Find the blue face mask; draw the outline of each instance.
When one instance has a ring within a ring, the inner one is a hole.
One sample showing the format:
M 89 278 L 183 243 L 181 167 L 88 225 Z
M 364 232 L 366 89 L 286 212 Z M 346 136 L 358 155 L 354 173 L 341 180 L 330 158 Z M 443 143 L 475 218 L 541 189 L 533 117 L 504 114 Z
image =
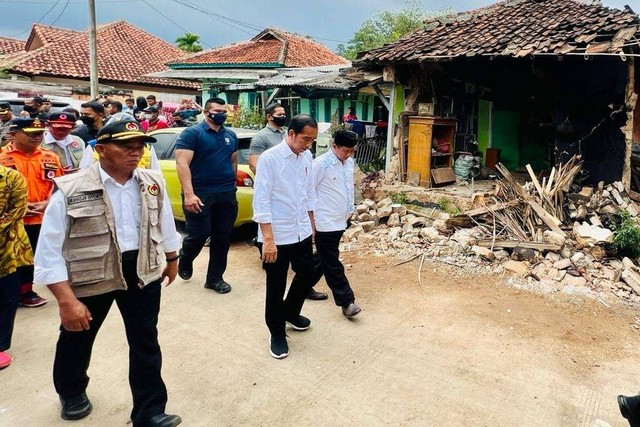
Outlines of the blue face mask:
M 225 122 L 227 118 L 227 114 L 225 113 L 211 113 L 210 112 L 209 117 L 216 125 L 221 125 Z

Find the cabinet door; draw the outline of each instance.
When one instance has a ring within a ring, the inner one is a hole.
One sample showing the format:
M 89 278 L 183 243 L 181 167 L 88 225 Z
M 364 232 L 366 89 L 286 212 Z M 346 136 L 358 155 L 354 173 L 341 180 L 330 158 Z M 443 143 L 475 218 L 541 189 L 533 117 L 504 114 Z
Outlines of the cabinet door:
M 420 174 L 420 186 L 429 186 L 430 176 L 431 148 L 432 134 L 432 126 L 428 124 L 411 122 L 409 129 L 409 141 L 407 167 L 407 173 L 416 172 Z

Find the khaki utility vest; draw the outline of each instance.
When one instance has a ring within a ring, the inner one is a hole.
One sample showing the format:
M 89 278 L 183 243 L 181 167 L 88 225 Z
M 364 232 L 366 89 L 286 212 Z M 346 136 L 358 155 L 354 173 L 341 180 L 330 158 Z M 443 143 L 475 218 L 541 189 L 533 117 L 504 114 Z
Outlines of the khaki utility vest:
M 121 262 L 121 253 L 116 240 L 116 229 L 112 205 L 106 194 L 99 172 L 98 162 L 87 169 L 74 174 L 54 179 L 59 190 L 64 194 L 67 212 L 68 228 L 62 248 L 62 255 L 66 262 L 70 285 L 77 298 L 103 294 L 115 290 L 126 290 L 127 285 L 123 276 Z M 142 287 L 161 277 L 164 253 L 161 244 L 163 237 L 160 222 L 160 213 L 162 209 L 165 190 L 161 172 L 153 170 L 137 169 L 141 199 L 141 208 L 139 240 L 139 252 L 137 262 L 137 273 Z
M 61 147 L 54 142 L 50 143 L 42 143 L 41 146 L 45 148 L 49 149 L 55 152 L 59 156 L 62 167 L 68 167 L 70 166 L 76 168 L 78 167 L 84 153 L 85 143 L 82 139 L 74 135 L 70 135 L 73 140 L 74 141 L 66 146 L 66 147 L 71 155 L 72 164 L 67 164 L 67 160 L 65 152 L 65 149 Z

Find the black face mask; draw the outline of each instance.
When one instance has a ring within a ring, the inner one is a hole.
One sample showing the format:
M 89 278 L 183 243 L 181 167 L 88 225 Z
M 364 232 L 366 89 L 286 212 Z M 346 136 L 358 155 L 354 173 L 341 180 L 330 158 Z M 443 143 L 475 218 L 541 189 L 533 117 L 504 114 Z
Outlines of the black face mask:
M 226 113 L 211 113 L 210 112 L 209 117 L 213 122 L 213 123 L 217 125 L 221 125 L 225 122 L 227 117 Z
M 285 125 L 286 120 L 286 116 L 276 117 L 278 116 L 274 116 L 273 115 L 272 120 L 275 126 L 281 127 Z
M 84 124 L 88 127 L 92 127 L 94 125 L 95 121 L 96 120 L 92 117 L 86 116 L 81 116 L 80 120 L 81 120 L 83 124 Z
M 28 105 L 24 105 L 23 108 L 23 110 L 29 113 L 34 113 L 36 111 L 35 107 Z

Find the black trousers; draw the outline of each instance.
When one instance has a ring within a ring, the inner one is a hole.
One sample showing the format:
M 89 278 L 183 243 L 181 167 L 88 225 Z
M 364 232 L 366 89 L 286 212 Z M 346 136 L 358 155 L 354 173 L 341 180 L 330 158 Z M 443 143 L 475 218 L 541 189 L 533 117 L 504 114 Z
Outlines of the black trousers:
M 351 303 L 355 302 L 355 297 L 344 271 L 344 267 L 339 260 L 339 242 L 345 230 L 330 232 L 315 232 L 315 243 L 317 251 L 313 253 L 313 264 L 314 270 L 311 277 L 311 287 L 315 286 L 324 274 L 327 284 L 332 292 L 334 298 L 335 304 L 342 307 L 346 307 Z M 297 274 L 293 279 L 292 286 L 294 286 L 298 278 Z
M 32 286 L 34 273 L 34 265 L 27 265 L 22 270 L 22 275 L 21 280 L 23 285 L 20 290 L 20 294 L 22 295 L 32 290 Z M 26 224 L 25 228 L 34 256 L 36 250 L 39 236 L 41 228 L 41 224 L 31 224 L 33 225 Z
M 278 252 L 276 262 L 272 263 L 263 263 L 263 268 L 266 273 L 266 289 L 265 320 L 272 336 L 285 337 L 285 321 L 295 319 L 299 316 L 306 297 L 312 285 L 314 271 L 313 262 L 312 237 L 306 239 L 297 243 L 285 245 L 277 245 Z M 296 274 L 296 278 L 292 283 L 284 299 L 289 265 Z M 258 248 L 262 250 L 262 243 L 258 243 Z
M 327 284 L 333 293 L 335 304 L 339 306 L 346 307 L 351 303 L 355 302 L 355 297 L 345 273 L 344 267 L 339 258 L 339 244 L 344 231 L 344 230 L 325 232 L 315 231 L 315 241 L 317 253 L 320 263 L 321 272 L 324 274 Z
M 0 278 L 0 351 L 4 351 L 10 348 L 15 319 L 19 300 L 19 291 L 24 267 L 21 267 L 15 272 Z
M 115 300 L 124 322 L 129 349 L 129 381 L 133 397 L 133 407 L 131 418 L 135 427 L 144 426 L 152 416 L 164 413 L 167 400 L 167 391 L 161 376 L 162 357 L 157 337 L 157 324 L 160 305 L 161 285 L 159 280 L 140 288 L 136 272 L 136 251 L 123 253 L 123 271 L 128 289 L 90 297 L 78 298 L 88 307 L 93 319 L 90 323 L 90 329 L 79 332 L 66 331 L 61 327 L 55 355 L 53 374 L 55 389 L 62 398 L 70 398 L 85 392 L 89 382 L 87 374 L 95 337 Z
M 184 238 L 181 253 L 184 261 L 191 262 L 198 256 L 208 238 L 210 238 L 210 253 L 206 281 L 211 284 L 222 280 L 227 266 L 227 260 L 230 243 L 230 237 L 238 212 L 238 205 L 235 191 L 229 192 L 204 195 L 198 195 L 204 205 L 200 213 L 192 213 L 185 210 L 186 228 L 188 235 Z

